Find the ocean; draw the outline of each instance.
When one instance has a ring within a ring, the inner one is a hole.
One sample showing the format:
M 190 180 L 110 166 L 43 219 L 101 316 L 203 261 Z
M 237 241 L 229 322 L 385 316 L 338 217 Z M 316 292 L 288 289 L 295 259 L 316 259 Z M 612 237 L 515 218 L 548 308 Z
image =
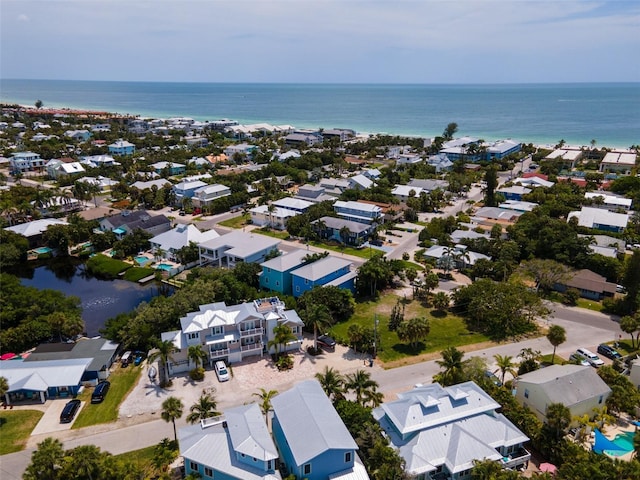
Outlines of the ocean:
M 253 84 L 63 81 L 1 79 L 0 84 L 0 102 L 32 105 L 40 98 L 46 107 L 90 109 L 157 118 L 184 116 L 204 121 L 228 118 L 244 124 L 265 122 L 277 125 L 292 125 L 297 128 L 349 128 L 361 133 L 384 133 L 410 136 L 431 137 L 441 134 L 448 123 L 457 122 L 459 136 L 468 135 L 490 140 L 509 138 L 527 143 L 556 144 L 563 138 L 570 145 L 586 146 L 596 139 L 596 146 L 625 148 L 640 144 L 640 83 L 512 84 L 478 85 L 340 84 Z

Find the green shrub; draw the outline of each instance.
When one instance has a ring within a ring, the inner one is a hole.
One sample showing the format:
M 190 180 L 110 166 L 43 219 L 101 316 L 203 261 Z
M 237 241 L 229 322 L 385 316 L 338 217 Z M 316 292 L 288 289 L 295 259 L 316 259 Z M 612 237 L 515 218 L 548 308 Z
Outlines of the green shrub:
M 200 367 L 193 369 L 189 372 L 189 376 L 192 380 L 196 381 L 200 381 L 204 380 L 205 376 L 205 372 L 204 368 Z
M 283 355 L 276 361 L 276 365 L 278 369 L 280 371 L 292 369 L 293 367 L 293 362 L 294 364 L 293 357 L 290 355 Z
M 102 254 L 98 254 L 88 260 L 86 264 L 88 271 L 98 277 L 106 278 L 110 279 L 117 278 L 120 273 L 132 267 L 131 265 L 125 262 L 108 257 Z

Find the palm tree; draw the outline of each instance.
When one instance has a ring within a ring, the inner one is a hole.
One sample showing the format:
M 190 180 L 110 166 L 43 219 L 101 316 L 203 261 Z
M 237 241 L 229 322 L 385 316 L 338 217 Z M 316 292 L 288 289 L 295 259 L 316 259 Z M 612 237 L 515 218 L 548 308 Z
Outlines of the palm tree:
M 448 386 L 460 383 L 463 379 L 463 371 L 464 363 L 463 359 L 465 353 L 452 346 L 447 348 L 441 352 L 442 360 L 437 360 L 436 363 L 445 370 L 443 370 L 433 378 L 444 386 Z
M 190 407 L 190 412 L 186 418 L 186 421 L 191 424 L 194 424 L 204 419 L 220 415 L 220 413 L 216 411 L 217 403 L 214 397 L 210 394 L 205 394 L 200 396 L 197 402 Z
M 276 359 L 280 356 L 280 346 L 285 345 L 289 342 L 297 340 L 297 338 L 286 324 L 280 324 L 273 328 L 274 339 L 268 341 L 267 346 L 268 348 L 275 347 Z
M 318 351 L 317 342 L 318 330 L 331 326 L 333 320 L 329 308 L 323 304 L 309 304 L 306 309 L 306 317 L 305 322 L 307 326 L 312 326 L 314 334 L 314 351 Z
M 149 355 L 147 360 L 149 364 L 153 364 L 157 359 L 160 367 L 159 378 L 161 387 L 164 388 L 168 382 L 168 360 L 174 361 L 172 355 L 176 349 L 174 344 L 169 340 L 165 340 L 157 342 L 156 349 Z
M 172 422 L 174 431 L 174 438 L 177 443 L 177 432 L 175 422 L 175 420 L 181 418 L 183 414 L 183 410 L 184 406 L 180 399 L 172 396 L 165 400 L 162 404 L 162 408 L 161 417 L 165 422 Z
M 269 226 L 270 228 L 274 228 L 273 215 L 277 208 L 273 203 L 270 203 L 267 207 L 267 211 L 269 215 Z
M 449 295 L 445 292 L 437 292 L 433 297 L 432 302 L 434 307 L 439 311 L 444 311 L 448 309 L 450 304 L 450 300 Z
M 633 439 L 634 455 L 636 459 L 640 459 L 640 430 L 637 430 L 635 434 Z
M 257 397 L 261 400 L 259 405 L 262 412 L 265 416 L 268 423 L 268 414 L 272 407 L 271 399 L 280 393 L 276 390 L 267 390 L 261 387 L 259 393 L 253 393 L 252 395 Z
M 319 238 L 321 239 L 325 238 L 326 234 L 327 227 L 326 222 L 321 219 L 319 219 L 314 222 L 314 230 L 317 230 Z
M 514 357 L 506 355 L 502 356 L 503 355 L 495 354 L 494 358 L 499 369 L 501 373 L 501 380 L 502 384 L 504 384 L 506 372 L 510 374 L 514 377 L 517 375 L 516 364 L 512 361 Z
M 344 398 L 344 387 L 345 379 L 339 372 L 331 367 L 325 366 L 323 373 L 316 373 L 315 377 L 321 385 L 326 395 L 335 402 L 340 399 Z
M 207 354 L 202 350 L 202 346 L 199 344 L 189 346 L 187 356 L 195 365 L 196 370 L 200 365 L 204 365 L 204 362 L 207 358 Z
M 345 387 L 356 395 L 356 401 L 364 407 L 368 401 L 376 402 L 379 398 L 377 390 L 379 384 L 371 379 L 371 375 L 369 372 L 362 370 L 358 370 L 352 374 L 347 374 L 345 381 Z
M 73 448 L 71 458 L 73 471 L 74 471 L 76 478 L 85 478 L 92 480 L 99 477 L 100 473 L 101 453 L 100 448 L 94 445 L 83 445 Z
M 551 362 L 553 365 L 557 346 L 565 342 L 566 340 L 566 332 L 564 328 L 559 325 L 552 325 L 549 329 L 546 337 L 553 346 L 553 352 Z
M 346 245 L 351 234 L 351 232 L 348 226 L 343 226 L 339 231 L 339 233 L 344 245 Z

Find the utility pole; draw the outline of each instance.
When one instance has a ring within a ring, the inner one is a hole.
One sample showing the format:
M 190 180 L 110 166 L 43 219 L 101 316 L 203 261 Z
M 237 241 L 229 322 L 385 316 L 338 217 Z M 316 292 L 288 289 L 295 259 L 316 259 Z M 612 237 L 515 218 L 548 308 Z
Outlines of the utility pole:
M 378 313 L 374 314 L 374 331 L 373 350 L 373 358 L 376 358 L 377 354 L 377 327 L 378 325 L 377 314 Z

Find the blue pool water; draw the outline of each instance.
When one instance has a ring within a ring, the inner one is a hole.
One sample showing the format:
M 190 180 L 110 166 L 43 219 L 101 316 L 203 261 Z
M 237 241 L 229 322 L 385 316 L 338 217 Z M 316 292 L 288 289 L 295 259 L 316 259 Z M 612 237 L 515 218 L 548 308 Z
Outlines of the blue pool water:
M 156 268 L 162 270 L 169 271 L 173 269 L 173 265 L 161 263 L 157 265 Z
M 142 266 L 143 265 L 149 262 L 150 260 L 148 257 L 144 256 L 137 256 L 134 258 L 136 262 L 137 263 Z
M 34 251 L 39 254 L 44 254 L 49 253 L 53 250 L 51 248 L 45 247 L 41 247 L 34 249 Z
M 605 453 L 611 456 L 622 456 L 634 450 L 633 439 L 636 433 L 631 431 L 619 434 L 613 439 L 613 443 L 624 449 L 622 450 L 604 450 Z

